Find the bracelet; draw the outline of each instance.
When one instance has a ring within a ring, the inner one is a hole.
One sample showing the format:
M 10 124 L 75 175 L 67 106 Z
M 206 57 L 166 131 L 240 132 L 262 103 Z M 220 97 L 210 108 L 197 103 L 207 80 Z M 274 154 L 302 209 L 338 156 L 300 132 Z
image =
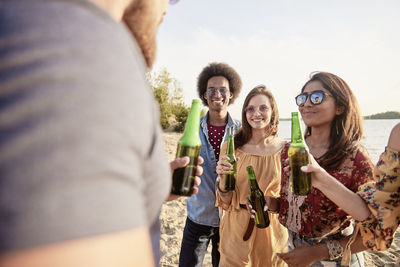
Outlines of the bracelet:
M 343 257 L 343 254 L 344 250 L 339 241 L 335 240 L 330 240 L 326 241 L 326 244 L 329 252 L 330 260 L 334 260 L 338 258 Z
M 216 180 L 216 188 L 218 192 L 221 195 L 219 196 L 225 197 L 229 196 L 232 192 L 233 191 L 224 191 L 226 192 L 221 191 L 219 187 L 219 181 L 220 183 L 219 175 Z
M 268 208 L 268 212 L 276 214 L 279 213 L 280 209 L 280 202 L 278 198 L 277 204 L 278 206 L 276 210 L 271 210 L 269 206 Z

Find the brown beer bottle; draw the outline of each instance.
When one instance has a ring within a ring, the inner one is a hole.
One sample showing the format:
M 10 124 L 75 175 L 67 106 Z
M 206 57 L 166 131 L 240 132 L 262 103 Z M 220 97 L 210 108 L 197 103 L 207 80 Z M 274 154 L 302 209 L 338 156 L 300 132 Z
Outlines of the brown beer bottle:
M 292 121 L 291 138 L 291 142 L 290 146 L 288 150 L 289 163 L 290 167 L 290 175 L 291 189 L 293 194 L 300 195 L 307 195 L 311 193 L 312 189 L 311 173 L 302 172 L 300 168 L 303 166 L 308 165 L 309 161 L 309 155 L 307 149 L 305 145 L 303 136 L 301 131 L 299 113 L 297 112 L 292 112 Z
M 184 196 L 190 196 L 193 192 L 193 188 L 196 169 L 201 148 L 201 142 L 199 134 L 200 122 L 200 100 L 194 99 L 189 113 L 184 132 L 178 143 L 176 158 L 187 156 L 191 159 L 188 165 L 182 168 L 175 169 L 172 175 L 172 184 L 171 193 L 174 194 Z
M 266 204 L 263 192 L 260 189 L 257 182 L 254 171 L 252 166 L 247 166 L 248 179 L 250 190 L 250 192 L 249 199 L 253 209 L 255 210 L 255 218 L 254 218 L 256 226 L 259 228 L 265 228 L 269 226 L 270 222 L 269 218 L 268 213 L 267 211 L 264 211 L 265 204 Z
M 236 173 L 237 166 L 235 154 L 234 143 L 233 127 L 229 127 L 229 133 L 227 146 L 227 150 L 226 155 L 230 158 L 229 162 L 232 166 L 233 168 L 230 172 L 229 174 L 223 174 L 221 178 L 221 182 L 222 190 L 227 191 L 231 191 L 235 190 L 236 183 L 236 179 L 237 171 Z

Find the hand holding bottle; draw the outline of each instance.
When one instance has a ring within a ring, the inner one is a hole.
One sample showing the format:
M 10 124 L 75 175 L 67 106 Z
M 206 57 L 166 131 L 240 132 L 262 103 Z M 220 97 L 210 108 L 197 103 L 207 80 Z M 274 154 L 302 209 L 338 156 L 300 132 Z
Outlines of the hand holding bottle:
M 265 196 L 265 201 L 266 203 L 264 207 L 264 211 L 268 211 L 278 213 L 279 211 L 279 200 L 276 198 L 269 196 Z M 247 210 L 252 218 L 254 218 L 255 214 L 255 211 L 250 202 L 250 200 L 248 197 L 246 200 L 246 206 Z
M 254 220 L 256 227 L 261 228 L 265 228 L 269 226 L 270 222 L 268 214 L 266 207 L 266 203 L 264 194 L 259 187 L 258 184 L 254 171 L 253 167 L 248 165 L 246 169 L 248 174 L 249 192 L 249 203 L 250 201 L 252 207 L 254 207 L 255 211 L 254 216 Z
M 236 186 L 237 166 L 237 160 L 235 155 L 234 142 L 233 127 L 230 127 L 228 130 L 229 133 L 228 138 L 226 155 L 223 156 L 223 161 L 225 162 L 221 162 L 221 164 L 225 164 L 225 168 L 223 168 L 221 173 L 220 176 L 220 181 L 219 185 L 221 190 L 226 191 L 234 191 Z
M 200 164 L 196 166 L 196 175 L 194 179 L 193 194 L 197 194 L 199 189 L 198 190 L 198 186 L 202 183 L 200 177 L 203 172 L 203 168 L 199 165 L 204 162 L 204 160 L 200 155 L 198 158 L 198 164 Z M 179 158 L 177 158 L 171 162 L 170 163 L 171 172 L 178 168 L 182 168 L 188 165 L 191 159 L 187 156 Z M 171 201 L 176 199 L 180 197 L 180 195 L 172 194 L 170 194 L 167 199 L 166 201 Z
M 198 158 L 200 154 L 201 146 L 201 141 L 199 136 L 200 120 L 200 100 L 194 99 L 189 113 L 184 132 L 182 136 L 179 140 L 177 148 L 176 158 L 180 158 L 185 156 L 189 156 L 190 162 L 184 167 L 180 167 L 173 170 L 172 177 L 172 181 L 171 194 L 179 195 L 184 196 L 192 196 L 196 170 L 198 163 Z
M 231 165 L 229 162 L 230 158 L 226 155 L 221 155 L 216 167 L 216 171 L 219 176 L 225 175 L 230 173 L 233 169 L 232 163 Z

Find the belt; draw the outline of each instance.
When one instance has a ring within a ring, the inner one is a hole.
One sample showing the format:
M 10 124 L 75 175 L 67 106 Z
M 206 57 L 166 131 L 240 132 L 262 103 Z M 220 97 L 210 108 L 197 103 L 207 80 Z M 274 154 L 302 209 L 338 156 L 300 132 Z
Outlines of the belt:
M 250 217 L 249 220 L 247 228 L 243 236 L 243 241 L 247 241 L 250 237 L 252 233 L 255 223 L 254 219 Z M 245 204 L 240 204 L 240 207 L 247 210 L 247 208 Z

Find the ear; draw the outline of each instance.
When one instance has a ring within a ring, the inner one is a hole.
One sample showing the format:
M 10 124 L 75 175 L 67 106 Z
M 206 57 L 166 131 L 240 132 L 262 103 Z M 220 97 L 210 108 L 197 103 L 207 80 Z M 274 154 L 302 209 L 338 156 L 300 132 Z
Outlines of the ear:
M 229 97 L 229 99 L 232 99 L 233 98 L 233 94 L 234 93 L 230 92 Z
M 203 95 L 204 99 L 208 100 L 208 98 L 207 91 L 205 91 Z
M 341 115 L 344 111 L 345 108 L 342 106 L 340 106 L 336 108 L 336 115 Z

